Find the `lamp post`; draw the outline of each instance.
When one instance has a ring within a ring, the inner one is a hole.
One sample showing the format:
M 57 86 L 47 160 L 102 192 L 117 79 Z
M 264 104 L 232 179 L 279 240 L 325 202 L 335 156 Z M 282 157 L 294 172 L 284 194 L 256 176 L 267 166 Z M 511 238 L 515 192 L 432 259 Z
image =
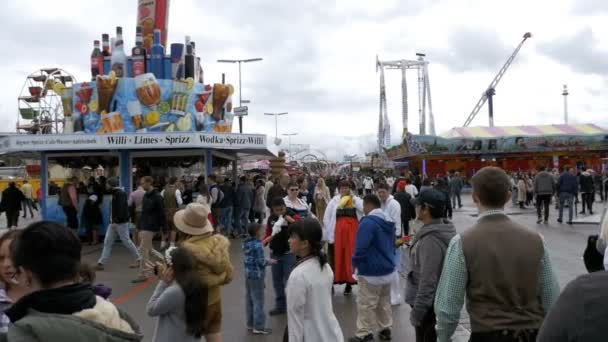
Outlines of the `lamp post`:
M 238 63 L 239 69 L 239 107 L 243 106 L 242 105 L 242 101 L 241 80 L 241 64 L 243 63 L 247 63 L 260 61 L 264 60 L 261 58 L 254 58 L 250 59 L 242 59 L 238 60 L 226 59 L 220 59 L 216 61 L 219 63 Z M 242 126 L 242 116 L 240 115 L 238 116 L 239 120 L 239 133 L 243 133 Z
M 274 116 L 275 120 L 275 138 L 278 139 L 278 116 L 288 115 L 288 112 L 282 112 L 280 113 L 264 113 L 264 115 L 269 116 Z
M 291 150 L 291 137 L 294 136 L 298 135 L 298 133 L 284 133 L 283 136 L 287 136 L 288 138 L 288 145 L 289 157 L 290 161 L 292 159 Z

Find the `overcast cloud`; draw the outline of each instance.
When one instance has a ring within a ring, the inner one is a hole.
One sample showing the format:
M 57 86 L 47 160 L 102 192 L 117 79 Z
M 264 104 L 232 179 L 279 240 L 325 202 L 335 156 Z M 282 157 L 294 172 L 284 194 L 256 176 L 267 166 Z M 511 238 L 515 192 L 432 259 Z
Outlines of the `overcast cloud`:
M 187 33 L 197 44 L 197 54 L 202 57 L 206 83 L 219 82 L 224 72 L 228 82 L 238 85 L 237 65 L 215 63 L 217 59 L 263 57 L 265 61 L 243 65 L 243 98 L 250 100 L 249 115 L 244 121 L 245 132 L 274 135 L 274 119 L 262 113 L 288 111 L 290 115 L 279 118 L 279 134 L 297 132 L 291 143 L 308 144 L 327 153 L 330 158 L 340 158 L 346 154 L 362 154 L 373 148 L 378 124 L 378 75 L 375 70 L 375 55 L 384 60 L 415 59 L 415 52 L 427 53 L 437 133 L 462 124 L 483 91 L 527 31 L 535 35 L 525 45 L 498 87 L 495 99 L 495 121 L 497 125 L 540 124 L 558 124 L 563 122 L 561 84 L 568 84 L 570 89 L 570 116 L 572 122 L 590 122 L 608 126 L 608 97 L 604 95 L 608 87 L 608 27 L 605 23 L 608 15 L 608 2 L 597 0 L 534 1 L 432 0 L 383 1 L 345 0 L 322 1 L 230 0 L 174 0 L 170 11 L 169 42 L 182 41 Z M 80 82 L 89 78 L 89 56 L 93 41 L 104 32 L 113 33 L 117 25 L 123 26 L 127 48 L 133 45 L 136 15 L 136 0 L 110 0 L 103 2 L 56 0 L 25 0 L 4 3 L 0 18 L 4 26 L 0 33 L 0 68 L 3 78 L 0 88 L 0 125 L 12 132 L 17 118 L 17 98 L 27 74 L 39 68 L 59 66 L 74 74 Z M 387 93 L 393 140 L 397 144 L 401 131 L 401 81 L 399 71 L 386 71 Z M 415 72 L 408 72 L 410 131 L 418 132 L 418 110 Z M 472 125 L 488 125 L 485 107 Z

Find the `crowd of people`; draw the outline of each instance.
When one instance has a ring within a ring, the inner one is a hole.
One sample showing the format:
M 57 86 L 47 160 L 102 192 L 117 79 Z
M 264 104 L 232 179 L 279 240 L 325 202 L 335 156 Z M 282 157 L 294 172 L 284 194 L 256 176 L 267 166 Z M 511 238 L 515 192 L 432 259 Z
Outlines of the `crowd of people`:
M 579 169 L 569 166 L 564 167 L 561 173 L 556 167 L 549 171 L 544 165 L 528 172 L 511 173 L 512 204 L 522 209 L 531 206 L 536 207 L 538 218 L 537 223 L 548 223 L 551 201 L 555 203 L 555 208 L 559 213 L 557 221 L 563 223 L 563 214 L 564 208 L 568 208 L 568 219 L 565 223 L 572 224 L 574 215 L 579 214 L 594 215 L 593 205 L 597 198 L 603 202 L 608 200 L 608 171 L 598 172 L 583 167 Z M 582 210 L 577 213 L 576 208 L 580 202 Z
M 144 337 L 134 319 L 107 300 L 112 290 L 95 282 L 95 272 L 106 269 L 116 237 L 130 251 L 137 274 L 134 284 L 156 277 L 159 281 L 147 305 L 147 315 L 157 318 L 152 341 L 222 341 L 222 287 L 234 279 L 234 270 L 229 251 L 230 239 L 242 238 L 246 327 L 253 335 L 270 335 L 266 316 L 287 316 L 287 327 L 280 333 L 285 341 L 345 341 L 345 337 L 332 307 L 332 296 L 343 287 L 343 295 L 356 297 L 357 316 L 356 330 L 348 342 L 385 341 L 393 339 L 393 306 L 405 303 L 410 306 L 409 322 L 414 328 L 417 341 L 451 341 L 465 301 L 471 324 L 471 341 L 601 341 L 602 333 L 573 323 L 568 312 L 578 310 L 600 328 L 606 319 L 599 309 L 608 299 L 602 294 L 588 298 L 586 310 L 576 306 L 576 289 L 600 287 L 605 272 L 587 275 L 572 282 L 561 295 L 545 242 L 539 234 L 516 222 L 505 213 L 505 207 L 515 196 L 520 206 L 531 187 L 532 201 L 537 204 L 538 222 L 547 222 L 551 200 L 557 199 L 561 223 L 563 207 L 569 206 L 571 223 L 574 200 L 580 192 L 586 208 L 591 214 L 597 176 L 586 170 L 567 169 L 559 176 L 542 169 L 528 176 L 516 175 L 517 181 L 501 169 L 487 166 L 465 181 L 456 171 L 429 180 L 409 172 L 397 177 L 376 175 L 315 177 L 283 174 L 276 178 L 242 176 L 235 182 L 226 176 L 189 179 L 141 177 L 136 189 L 128 195 L 117 178 L 91 179 L 85 186 L 73 178 L 58 192 L 70 229 L 54 222 L 38 221 L 21 231 L 11 230 L 0 237 L 0 340 L 47 341 L 138 341 Z M 110 215 L 102 252 L 95 268 L 81 262 L 82 243 L 75 230 L 83 224 L 93 244 L 103 222 L 99 209 L 104 196 L 111 196 Z M 461 193 L 465 183 L 472 185 L 472 199 L 480 214 L 476 223 L 459 235 L 452 220 L 453 210 L 462 207 Z M 264 308 L 266 269 L 270 268 L 274 295 L 273 308 Z M 88 196 L 79 223 L 77 194 Z M 608 227 L 604 227 L 600 238 L 608 241 Z M 162 238 L 158 251 L 153 242 L 156 235 Z M 130 235 L 130 221 L 135 227 L 135 234 Z

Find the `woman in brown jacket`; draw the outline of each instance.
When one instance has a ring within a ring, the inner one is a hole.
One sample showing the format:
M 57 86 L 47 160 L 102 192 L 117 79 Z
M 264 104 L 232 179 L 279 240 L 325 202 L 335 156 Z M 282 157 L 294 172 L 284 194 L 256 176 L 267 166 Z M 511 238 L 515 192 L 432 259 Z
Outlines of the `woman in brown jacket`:
M 208 302 L 207 315 L 204 325 L 204 335 L 207 342 L 222 342 L 221 326 L 222 320 L 221 297 L 221 287 L 231 282 L 233 278 L 233 267 L 230 261 L 229 250 L 229 242 L 224 236 L 214 234 L 212 225 L 208 219 L 210 211 L 208 206 L 197 203 L 191 203 L 184 209 L 177 212 L 174 217 L 175 225 L 179 232 L 183 247 L 189 250 L 195 259 L 195 266 L 203 281 L 208 286 Z

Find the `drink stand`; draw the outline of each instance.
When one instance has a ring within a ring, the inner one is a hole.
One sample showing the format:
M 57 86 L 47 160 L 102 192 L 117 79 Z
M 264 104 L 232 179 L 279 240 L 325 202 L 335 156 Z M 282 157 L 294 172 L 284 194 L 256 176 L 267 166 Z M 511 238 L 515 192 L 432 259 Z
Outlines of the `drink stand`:
M 49 89 L 61 99 L 63 120 L 61 132 L 46 130 L 31 131 L 27 134 L 0 133 L 0 150 L 6 153 L 34 152 L 40 154 L 41 196 L 42 218 L 65 223 L 66 219 L 55 192 L 58 184 L 53 184 L 53 195 L 49 195 L 49 173 L 55 163 L 71 165 L 73 170 L 80 168 L 89 170 L 103 164 L 109 176 L 118 176 L 122 187 L 129 193 L 134 189 L 133 159 L 144 162 L 146 157 L 165 158 L 174 162 L 178 160 L 198 161 L 204 164 L 203 175 L 210 176 L 214 171 L 214 159 L 232 163 L 234 173 L 238 160 L 272 159 L 277 156 L 277 148 L 267 143 L 267 136 L 260 134 L 231 134 L 234 114 L 231 97 L 234 91 L 232 85 L 220 83 L 203 84 L 202 69 L 193 76 L 186 78 L 179 70 L 183 69 L 183 61 L 161 52 L 166 51 L 159 41 L 161 36 L 166 40 L 168 0 L 140 1 L 139 15 L 156 13 L 156 19 L 142 18 L 145 37 L 143 48 L 148 50 L 145 73 L 141 73 L 141 65 L 134 69 L 131 58 L 124 64 L 115 67 L 113 59 L 106 56 L 103 68 L 96 62 L 92 81 L 79 83 L 55 81 Z M 102 208 L 104 223 L 101 234 L 105 233 L 109 217 L 110 196 L 105 196 Z M 153 47 L 147 36 L 153 29 L 156 37 Z M 156 12 L 141 9 L 156 3 Z M 79 201 L 82 208 L 87 195 L 81 195 Z M 186 43 L 191 47 L 187 48 L 188 53 L 193 53 L 194 43 Z

